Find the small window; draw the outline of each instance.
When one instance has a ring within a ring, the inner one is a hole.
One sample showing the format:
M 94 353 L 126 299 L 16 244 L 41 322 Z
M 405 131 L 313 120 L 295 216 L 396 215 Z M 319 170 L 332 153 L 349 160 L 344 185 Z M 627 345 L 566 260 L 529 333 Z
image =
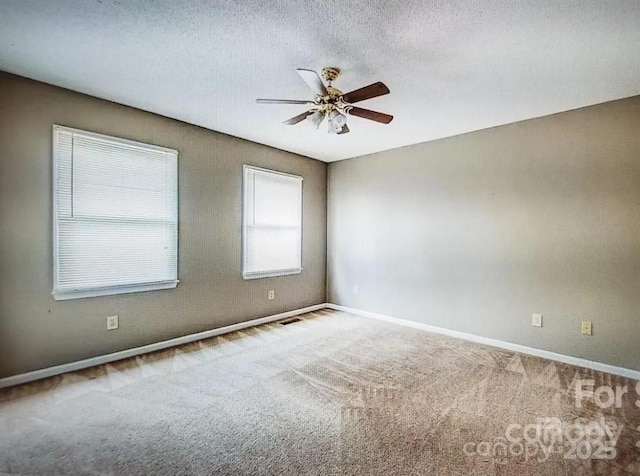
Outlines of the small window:
M 54 250 L 54 299 L 59 300 L 172 288 L 177 286 L 178 203 L 177 170 L 177 151 L 140 143 L 59 126 L 53 127 Z
M 249 279 L 301 273 L 302 268 L 302 177 L 248 166 L 244 166 L 243 240 L 243 278 Z

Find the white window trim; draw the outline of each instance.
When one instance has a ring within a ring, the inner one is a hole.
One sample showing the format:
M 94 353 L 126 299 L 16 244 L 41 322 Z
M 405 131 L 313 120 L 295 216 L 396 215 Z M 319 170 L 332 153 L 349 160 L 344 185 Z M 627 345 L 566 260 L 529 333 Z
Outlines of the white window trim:
M 297 268 L 282 270 L 274 270 L 267 272 L 249 272 L 243 273 L 243 278 L 246 280 L 274 277 L 301 274 L 303 268 Z
M 173 280 L 171 281 L 157 282 L 145 284 L 138 284 L 88 289 L 64 291 L 55 291 L 51 293 L 56 301 L 93 297 L 149 291 L 176 288 L 180 280 Z
M 58 291 L 58 211 L 57 188 L 58 152 L 56 144 L 56 131 L 61 131 L 80 134 L 100 140 L 119 143 L 147 150 L 155 150 L 178 155 L 178 150 L 169 148 L 87 131 L 54 124 L 52 137 L 53 165 L 52 171 L 53 225 L 53 290 L 51 294 L 56 301 L 140 292 L 176 288 L 180 281 L 179 279 L 149 283 L 140 283 L 90 289 L 66 290 Z M 175 276 L 178 277 L 179 246 L 178 219 L 176 219 L 175 230 L 177 238 L 178 252 L 175 269 Z M 179 197 L 176 201 L 176 217 L 178 217 Z M 176 189 L 178 189 L 178 173 L 176 173 Z
M 303 184 L 304 178 L 300 176 L 270 169 L 247 165 L 243 165 L 243 169 L 242 190 L 243 194 L 242 205 L 242 273 L 243 279 L 248 280 L 273 277 L 301 274 L 303 270 L 303 266 L 293 268 L 277 270 L 272 270 L 260 272 L 245 272 L 246 267 L 247 247 L 247 230 L 248 226 L 245 215 L 245 208 L 247 197 L 247 191 L 245 179 L 248 170 L 252 170 L 276 174 L 300 180 Z M 300 241 L 301 253 L 303 248 L 303 208 L 301 205 L 301 214 L 300 218 L 301 228 L 301 243 Z M 301 255 L 301 263 L 302 261 L 302 253 Z M 302 195 L 301 200 L 304 200 Z

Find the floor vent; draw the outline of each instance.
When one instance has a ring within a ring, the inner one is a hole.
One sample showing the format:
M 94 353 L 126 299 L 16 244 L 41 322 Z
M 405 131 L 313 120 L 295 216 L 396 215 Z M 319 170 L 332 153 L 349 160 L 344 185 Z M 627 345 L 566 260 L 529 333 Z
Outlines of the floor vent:
M 279 324 L 284 325 L 286 325 L 301 321 L 301 319 L 297 317 L 294 317 L 279 321 Z

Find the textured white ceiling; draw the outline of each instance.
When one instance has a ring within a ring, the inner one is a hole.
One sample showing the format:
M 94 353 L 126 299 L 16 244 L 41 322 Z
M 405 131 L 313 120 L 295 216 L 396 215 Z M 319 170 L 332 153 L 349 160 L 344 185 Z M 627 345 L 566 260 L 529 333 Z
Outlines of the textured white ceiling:
M 0 5 L 0 69 L 325 161 L 334 161 L 629 96 L 640 94 L 640 2 L 633 0 L 430 1 L 334 0 L 275 1 L 111 0 L 1 0 Z M 295 71 L 296 67 L 319 70 L 324 66 L 339 66 L 344 74 L 333 84 L 345 92 L 378 81 L 386 83 L 392 94 L 357 104 L 396 116 L 389 126 L 350 116 L 350 134 L 327 135 L 325 125 L 317 132 L 305 122 L 290 127 L 280 122 L 307 109 L 303 106 L 257 105 L 254 98 L 312 98 L 311 92 Z

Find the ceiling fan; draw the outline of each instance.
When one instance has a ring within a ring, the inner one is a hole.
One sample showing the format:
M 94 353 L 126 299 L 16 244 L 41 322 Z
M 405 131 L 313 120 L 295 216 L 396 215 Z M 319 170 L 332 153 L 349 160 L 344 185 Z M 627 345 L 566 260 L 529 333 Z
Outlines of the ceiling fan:
M 387 94 L 391 91 L 381 82 L 377 82 L 359 89 L 344 94 L 338 89 L 332 86 L 332 82 L 340 75 L 340 69 L 333 67 L 327 67 L 322 69 L 322 77 L 327 84 L 325 85 L 318 74 L 313 70 L 297 68 L 296 71 L 315 94 L 314 100 L 261 99 L 255 101 L 260 104 L 291 104 L 312 105 L 310 109 L 283 122 L 287 125 L 294 125 L 306 119 L 317 130 L 326 116 L 329 127 L 329 133 L 343 134 L 350 132 L 346 122 L 347 114 L 387 124 L 392 121 L 394 116 L 353 106 L 355 103 Z

